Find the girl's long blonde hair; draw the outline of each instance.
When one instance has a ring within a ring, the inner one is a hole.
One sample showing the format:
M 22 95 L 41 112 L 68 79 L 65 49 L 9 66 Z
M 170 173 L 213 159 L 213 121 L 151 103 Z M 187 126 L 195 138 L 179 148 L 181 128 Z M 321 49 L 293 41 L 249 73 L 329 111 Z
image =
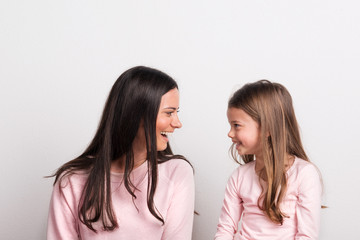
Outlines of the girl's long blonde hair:
M 262 185 L 262 193 L 258 201 L 259 208 L 275 223 L 282 224 L 286 215 L 280 210 L 280 204 L 286 192 L 287 184 L 285 165 L 286 157 L 289 155 L 295 156 L 304 160 L 309 161 L 302 144 L 300 136 L 298 124 L 296 119 L 291 96 L 285 87 L 278 83 L 273 83 L 267 80 L 261 80 L 256 82 L 247 84 L 240 89 L 236 91 L 229 101 L 228 108 L 238 108 L 243 110 L 255 120 L 259 124 L 261 133 L 261 142 L 264 167 L 259 173 L 259 181 L 264 183 Z M 254 160 L 254 155 L 241 155 L 241 159 L 246 163 L 250 162 Z M 232 148 L 232 155 L 235 161 L 241 164 L 237 157 L 236 149 Z

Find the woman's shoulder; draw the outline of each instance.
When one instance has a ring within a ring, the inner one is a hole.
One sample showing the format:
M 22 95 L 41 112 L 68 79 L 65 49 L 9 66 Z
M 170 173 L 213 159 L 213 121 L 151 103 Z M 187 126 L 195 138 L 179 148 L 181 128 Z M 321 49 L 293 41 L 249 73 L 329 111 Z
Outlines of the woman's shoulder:
M 66 188 L 70 187 L 72 188 L 76 188 L 78 187 L 82 189 L 86 182 L 88 178 L 89 173 L 85 170 L 72 170 L 74 171 L 67 170 L 60 175 L 57 180 L 56 185 L 58 185 L 62 188 Z
M 53 187 L 53 197 L 58 198 L 63 198 L 67 199 L 67 200 L 71 206 L 75 208 L 76 207 L 76 203 L 78 202 L 80 198 L 88 177 L 88 173 L 84 171 L 66 171 L 62 173 L 61 173 Z
M 166 170 L 171 172 L 176 171 L 186 171 L 193 170 L 193 168 L 189 161 L 187 160 L 175 158 L 166 161 L 158 165 L 160 170 L 160 168 L 166 169 Z
M 158 165 L 159 173 L 159 175 L 163 176 L 169 179 L 169 180 L 173 180 L 179 178 L 189 177 L 193 177 L 194 172 L 193 169 L 192 165 L 186 160 L 182 159 L 178 159 L 174 158 L 176 159 L 171 159 L 164 162 Z

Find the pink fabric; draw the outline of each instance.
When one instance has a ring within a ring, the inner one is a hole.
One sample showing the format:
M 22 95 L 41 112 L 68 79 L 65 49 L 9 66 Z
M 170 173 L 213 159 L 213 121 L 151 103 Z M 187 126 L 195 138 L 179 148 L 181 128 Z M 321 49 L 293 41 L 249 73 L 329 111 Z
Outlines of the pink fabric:
M 320 220 L 321 198 L 322 187 L 319 173 L 314 165 L 301 159 L 296 158 L 294 164 L 287 172 L 288 187 L 285 198 L 281 204 L 281 209 L 289 218 L 284 218 L 284 222 L 282 226 L 271 222 L 267 216 L 257 207 L 257 202 L 261 192 L 261 187 L 259 183 L 259 179 L 255 172 L 255 161 L 238 167 L 231 176 L 226 187 L 225 196 L 215 238 L 217 240 L 248 240 L 252 239 L 261 240 L 287 240 L 294 239 L 298 240 L 313 239 L 318 239 Z M 241 218 L 241 225 L 238 232 L 238 224 Z
M 148 209 L 146 200 L 147 192 L 147 164 L 145 163 L 140 166 L 133 171 L 131 177 L 134 184 L 139 190 L 135 192 L 137 197 L 134 201 L 122 183 L 122 174 L 118 174 L 112 173 L 111 178 L 112 195 L 113 207 L 120 227 L 111 232 L 102 231 L 100 223 L 93 224 L 99 233 L 94 233 L 78 220 L 78 206 L 80 195 L 87 177 L 86 173 L 80 173 L 72 175 L 63 179 L 60 187 L 58 182 L 54 187 L 49 210 L 47 240 L 69 240 L 73 239 L 110 240 L 115 239 L 138 240 L 142 239 L 153 240 L 191 240 L 194 210 L 194 181 L 193 172 L 191 166 L 183 160 L 175 159 L 158 165 L 159 178 L 157 189 L 154 198 L 155 205 L 161 214 L 165 221 L 164 225 L 151 214 Z

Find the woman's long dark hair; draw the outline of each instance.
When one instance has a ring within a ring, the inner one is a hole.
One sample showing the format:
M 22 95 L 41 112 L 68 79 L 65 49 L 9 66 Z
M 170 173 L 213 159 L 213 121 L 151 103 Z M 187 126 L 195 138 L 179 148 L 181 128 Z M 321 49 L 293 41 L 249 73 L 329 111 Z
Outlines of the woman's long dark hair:
M 136 188 L 130 180 L 130 174 L 134 166 L 134 156 L 132 148 L 132 144 L 140 126 L 140 122 L 143 121 L 145 134 L 147 153 L 148 175 L 147 201 L 148 209 L 155 218 L 164 223 L 162 216 L 155 207 L 153 199 L 157 184 L 157 177 L 158 163 L 162 163 L 173 158 L 180 158 L 186 160 L 183 156 L 173 154 L 169 145 L 164 151 L 157 152 L 156 139 L 156 121 L 162 96 L 169 91 L 178 87 L 176 82 L 168 75 L 158 70 L 142 66 L 138 66 L 125 71 L 114 84 L 107 99 L 97 131 L 89 146 L 80 156 L 66 163 L 56 171 L 54 184 L 62 178 L 79 170 L 86 170 L 89 174 L 82 193 L 78 213 L 80 221 L 96 233 L 93 224 L 101 219 L 104 231 L 111 231 L 119 227 L 113 210 L 111 197 L 110 174 L 111 162 L 125 155 L 124 186 L 132 197 L 136 198 L 135 192 Z

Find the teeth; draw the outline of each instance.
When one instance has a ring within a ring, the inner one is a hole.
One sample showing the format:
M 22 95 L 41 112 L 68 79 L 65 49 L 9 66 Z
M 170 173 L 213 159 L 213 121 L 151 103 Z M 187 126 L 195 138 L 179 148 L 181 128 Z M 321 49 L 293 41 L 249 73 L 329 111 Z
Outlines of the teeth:
M 166 135 L 168 136 L 172 134 L 172 132 L 161 132 L 161 134 Z

